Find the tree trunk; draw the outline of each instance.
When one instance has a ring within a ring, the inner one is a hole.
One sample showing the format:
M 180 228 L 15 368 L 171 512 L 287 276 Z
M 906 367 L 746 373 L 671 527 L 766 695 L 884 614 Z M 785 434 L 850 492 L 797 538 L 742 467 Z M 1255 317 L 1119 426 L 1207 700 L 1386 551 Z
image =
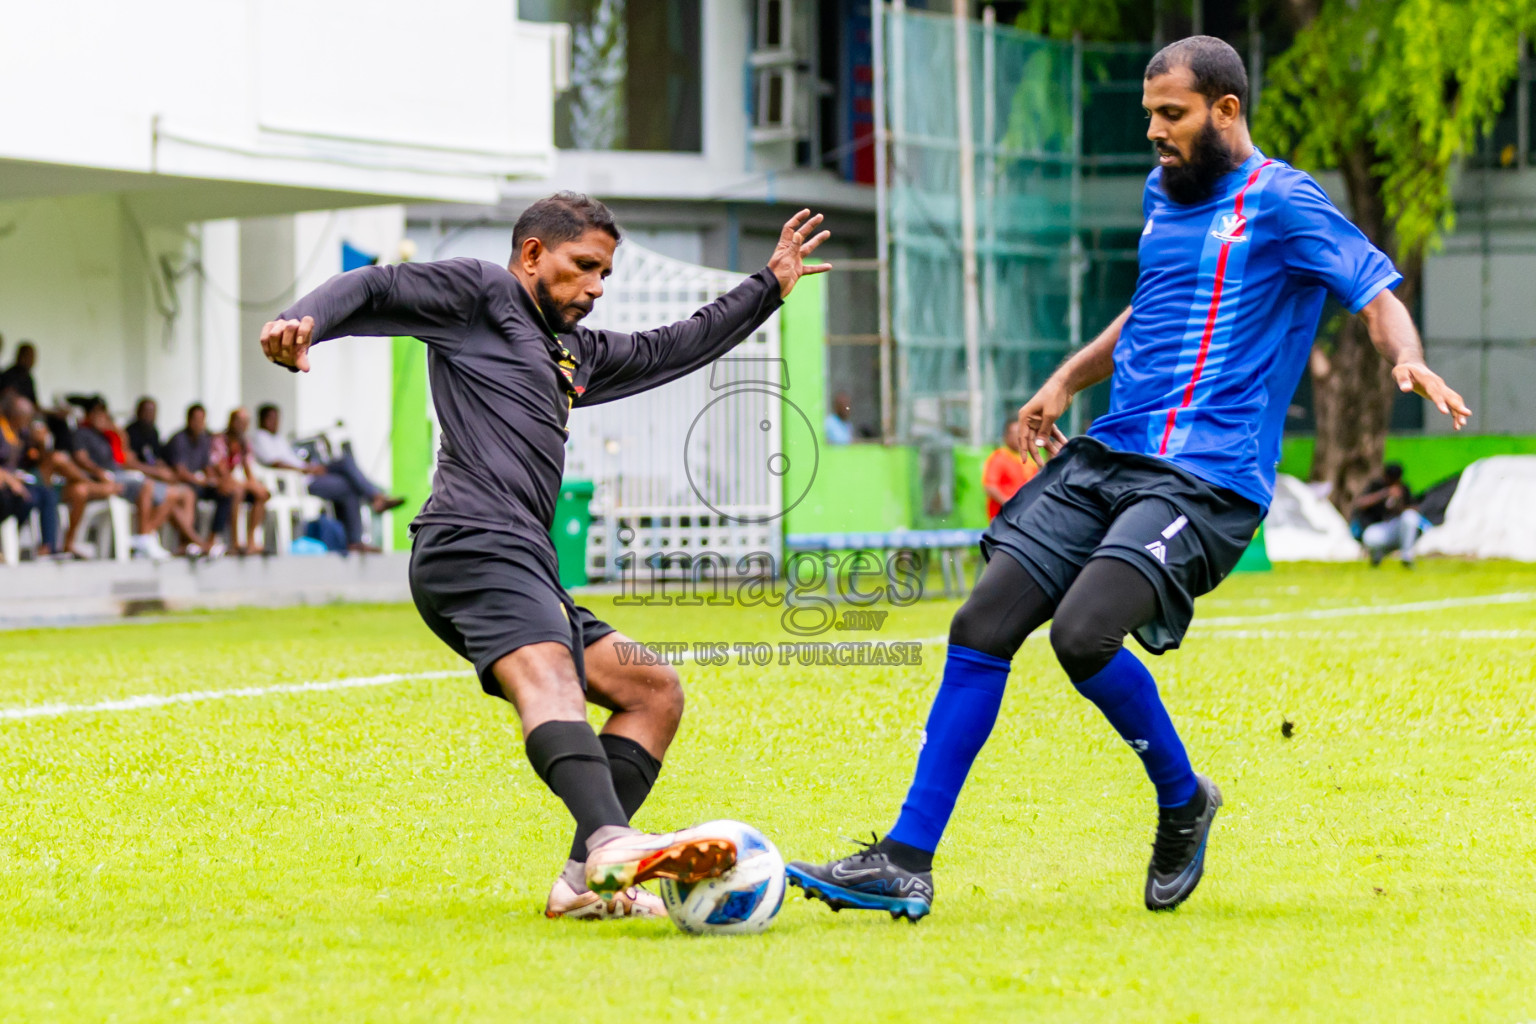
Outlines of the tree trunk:
M 1316 444 L 1310 479 L 1331 484 L 1330 501 L 1343 512 L 1381 465 L 1393 397 L 1390 369 L 1373 348 L 1360 318 L 1347 316 L 1327 347 L 1321 339 L 1315 346 L 1310 359 L 1316 422 Z
M 1391 368 L 1373 348 L 1362 319 L 1346 314 L 1331 338 L 1317 340 L 1310 359 L 1316 426 L 1316 444 L 1310 479 L 1331 484 L 1330 501 L 1344 513 L 1367 481 L 1380 470 L 1396 390 L 1391 377 Z M 1386 219 L 1380 179 L 1371 170 L 1378 160 L 1368 142 L 1340 153 L 1340 168 L 1350 200 L 1354 222 L 1376 246 L 1391 255 L 1396 241 Z M 1397 263 L 1405 281 L 1395 290 L 1399 299 L 1413 311 L 1421 279 L 1422 260 L 1420 254 L 1413 254 Z

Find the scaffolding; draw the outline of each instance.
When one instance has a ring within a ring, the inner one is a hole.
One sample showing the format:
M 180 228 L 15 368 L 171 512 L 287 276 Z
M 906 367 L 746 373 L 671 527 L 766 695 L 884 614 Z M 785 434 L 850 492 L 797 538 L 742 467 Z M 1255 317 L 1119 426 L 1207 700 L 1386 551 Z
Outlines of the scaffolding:
M 1062 359 L 1127 305 L 1134 287 L 1137 236 L 1141 227 L 1140 182 L 1153 164 L 1140 119 L 1141 78 L 1151 47 L 1054 41 L 996 25 L 988 8 L 983 22 L 912 10 L 898 1 L 875 18 L 876 121 L 883 131 L 876 167 L 879 217 L 882 405 L 891 412 L 886 435 L 900 442 L 948 437 L 983 445 Z

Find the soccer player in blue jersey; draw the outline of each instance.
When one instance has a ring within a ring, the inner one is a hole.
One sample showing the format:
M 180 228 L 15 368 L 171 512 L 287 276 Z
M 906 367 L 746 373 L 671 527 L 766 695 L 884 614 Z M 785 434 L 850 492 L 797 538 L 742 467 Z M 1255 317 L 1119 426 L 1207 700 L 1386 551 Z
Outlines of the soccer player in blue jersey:
M 1311 177 L 1255 149 L 1245 121 L 1249 85 L 1239 54 L 1219 39 L 1200 35 L 1173 43 L 1154 56 L 1145 73 L 1143 101 L 1160 166 L 1146 180 L 1139 280 L 1130 306 L 1092 343 L 1071 357 L 1019 412 L 1025 451 L 1051 455 L 1041 472 L 1004 506 L 980 542 L 987 564 L 978 585 L 952 621 L 943 678 L 929 715 L 915 774 L 896 823 L 885 837 L 850 856 L 827 864 L 791 863 L 789 881 L 834 907 L 884 910 L 914 920 L 928 913 L 933 900 L 932 859 L 972 763 L 995 724 L 1012 658 L 1030 633 L 1051 619 L 1050 644 L 1070 679 L 1140 757 L 1157 795 L 1158 823 L 1143 895 L 1149 910 L 1171 909 L 1187 899 L 1202 877 L 1209 833 L 1222 796 L 1212 780 L 1195 772 L 1146 666 L 1123 645 L 1128 633 L 1154 655 L 1177 647 L 1191 620 L 1194 598 L 1214 588 L 1235 566 L 1271 502 L 1285 412 L 1307 361 L 1327 293 L 1361 316 L 1400 389 L 1426 397 L 1460 429 L 1470 413 L 1459 395 L 1428 368 L 1410 315 L 1390 289 L 1402 280 L 1389 259 L 1337 210 Z M 1067 440 L 1056 426 L 1075 393 L 1110 377 L 1111 406 L 1085 436 Z

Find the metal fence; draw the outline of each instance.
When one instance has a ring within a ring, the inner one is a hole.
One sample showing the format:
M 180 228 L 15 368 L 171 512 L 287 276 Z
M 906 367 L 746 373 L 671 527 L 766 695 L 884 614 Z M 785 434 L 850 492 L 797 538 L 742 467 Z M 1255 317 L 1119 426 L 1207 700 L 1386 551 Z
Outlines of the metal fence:
M 1141 226 L 1140 180 L 1153 165 L 1139 114 L 1141 75 L 1152 48 L 1056 42 L 995 25 L 990 17 L 979 24 L 907 9 L 897 2 L 876 23 L 877 115 L 889 146 L 880 153 L 881 249 L 888 275 L 881 293 L 890 318 L 881 333 L 890 338 L 882 368 L 888 394 L 894 393 L 894 434 L 900 441 L 945 434 L 983 443 L 1065 355 L 1116 315 L 1134 291 L 1137 237 Z
M 566 475 L 595 481 L 587 564 L 591 579 L 615 579 L 623 566 L 668 568 L 655 562 L 659 556 L 711 552 L 732 562 L 749 553 L 768 552 L 777 561 L 781 545 L 782 479 L 771 468 L 781 447 L 783 380 L 778 314 L 718 363 L 654 390 L 613 403 L 574 409 L 570 415 Z M 631 332 L 683 320 L 743 280 L 744 275 L 698 266 L 656 254 L 630 241 L 618 248 L 606 294 L 586 322 L 588 326 Z

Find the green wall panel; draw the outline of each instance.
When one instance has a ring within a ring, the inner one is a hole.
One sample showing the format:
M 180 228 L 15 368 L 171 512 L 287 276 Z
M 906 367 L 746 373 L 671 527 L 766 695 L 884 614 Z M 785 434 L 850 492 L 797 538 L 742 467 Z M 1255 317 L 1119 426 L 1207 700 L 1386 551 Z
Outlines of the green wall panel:
M 392 513 L 392 547 L 396 550 L 408 550 L 410 546 L 409 525 L 430 493 L 432 457 L 432 431 L 428 408 L 425 347 L 413 337 L 397 337 L 392 340 L 392 424 L 391 429 L 392 493 L 405 497 L 407 502 Z
M 825 277 L 802 278 L 781 313 L 781 350 L 787 365 L 783 438 L 789 464 L 783 489 L 787 503 L 803 492 L 806 496 L 785 514 L 784 527 L 787 533 L 858 531 L 871 532 L 905 528 L 982 527 L 986 525 L 984 492 L 981 485 L 982 466 L 991 449 L 955 448 L 955 509 L 948 517 L 925 516 L 919 459 L 916 447 L 865 443 L 837 446 L 827 444 L 822 430 L 827 411 L 825 376 Z M 814 441 L 792 428 L 797 419 L 796 408 L 813 424 Z
M 1508 454 L 1536 454 L 1536 437 L 1485 435 L 1390 436 L 1386 441 L 1385 460 L 1403 463 L 1406 481 L 1416 490 L 1424 490 L 1463 470 L 1473 462 L 1490 456 Z M 1305 480 L 1309 477 L 1316 440 L 1311 437 L 1292 437 L 1283 442 L 1279 471 Z

